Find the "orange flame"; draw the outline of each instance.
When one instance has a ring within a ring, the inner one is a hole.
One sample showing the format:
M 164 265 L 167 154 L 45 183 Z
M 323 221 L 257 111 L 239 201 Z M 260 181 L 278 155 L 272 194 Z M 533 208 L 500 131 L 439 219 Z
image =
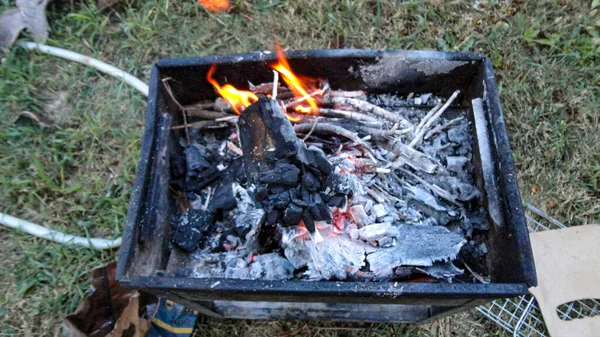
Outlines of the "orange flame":
M 202 5 L 209 11 L 214 13 L 215 12 L 223 12 L 227 10 L 230 6 L 228 0 L 198 0 L 198 2 Z
M 299 77 L 293 73 L 284 53 L 279 45 L 276 43 L 276 49 L 278 58 L 278 62 L 270 66 L 280 73 L 284 81 L 292 92 L 295 98 L 297 98 L 298 104 L 294 109 L 297 112 L 305 114 L 318 114 L 318 105 L 315 96 L 322 95 L 322 92 L 318 92 L 318 88 L 312 87 L 309 82 L 313 79 Z
M 212 84 L 219 94 L 222 97 L 226 100 L 231 107 L 238 115 L 247 107 L 254 102 L 258 101 L 258 97 L 254 93 L 247 91 L 239 90 L 229 84 L 225 84 L 224 86 L 220 86 L 218 82 L 212 77 L 216 69 L 216 65 L 212 65 L 208 73 L 206 78 L 208 82 Z

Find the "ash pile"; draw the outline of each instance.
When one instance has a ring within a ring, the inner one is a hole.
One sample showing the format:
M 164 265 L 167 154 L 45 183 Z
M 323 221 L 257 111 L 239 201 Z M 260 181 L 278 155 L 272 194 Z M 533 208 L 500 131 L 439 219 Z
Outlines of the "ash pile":
M 446 281 L 463 282 L 485 281 L 486 233 L 489 227 L 481 192 L 475 186 L 473 170 L 473 131 L 464 109 L 454 103 L 460 92 L 444 99 L 431 94 L 411 95 L 403 98 L 395 95 L 367 95 L 363 92 L 331 90 L 323 80 L 316 89 L 298 94 L 287 80 L 288 87 L 280 86 L 276 83 L 250 87 L 254 98 L 245 103 L 226 98 L 212 103 L 183 107 L 190 121 L 174 128 L 185 129 L 187 135 L 178 141 L 182 151 L 171 154 L 171 190 L 180 213 L 173 216 L 172 244 L 182 257 L 171 268 L 180 276 L 203 278 L 330 280 L 410 280 L 428 282 Z

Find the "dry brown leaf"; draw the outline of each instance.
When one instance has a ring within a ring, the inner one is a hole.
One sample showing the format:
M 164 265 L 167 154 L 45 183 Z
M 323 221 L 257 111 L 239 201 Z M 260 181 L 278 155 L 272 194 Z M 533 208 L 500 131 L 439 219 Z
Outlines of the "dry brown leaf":
M 48 0 L 16 0 L 16 8 L 7 10 L 0 15 L 0 48 L 11 46 L 17 38 L 19 34 L 23 29 L 27 29 L 33 36 L 37 42 L 43 42 L 47 39 L 49 28 L 45 13 L 45 10 Z

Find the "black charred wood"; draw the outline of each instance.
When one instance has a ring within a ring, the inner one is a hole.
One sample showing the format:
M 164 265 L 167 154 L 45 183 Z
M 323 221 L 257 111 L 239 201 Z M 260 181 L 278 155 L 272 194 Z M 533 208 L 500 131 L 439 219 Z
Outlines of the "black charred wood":
M 333 207 L 343 208 L 346 202 L 346 198 L 342 195 L 333 195 L 335 196 L 331 196 L 327 202 L 328 206 Z
M 212 214 L 203 210 L 195 209 L 189 209 L 185 216 L 183 216 L 181 220 L 177 225 L 172 239 L 174 244 L 186 251 L 191 252 L 197 249 L 202 238 L 206 230 L 213 222 L 213 218 Z
M 227 211 L 231 210 L 237 206 L 237 200 L 234 195 L 232 186 L 232 182 L 220 182 L 217 187 L 215 191 L 209 202 L 208 209 L 213 212 L 220 211 L 218 210 Z
M 200 171 L 211 168 L 212 166 L 208 159 L 207 159 L 203 150 L 199 147 L 194 145 L 189 145 L 185 150 L 186 162 L 188 173 L 188 175 L 192 174 L 196 171 Z
M 315 192 L 320 189 L 321 185 L 320 181 L 308 170 L 305 170 L 302 176 L 302 186 L 311 192 Z
M 286 185 L 293 186 L 297 185 L 299 180 L 300 170 L 299 168 L 292 164 L 285 163 L 281 162 L 277 162 L 273 168 L 273 169 L 267 171 L 259 174 L 260 178 L 259 177 L 260 182 L 270 184 L 282 184 Z
M 298 225 L 301 219 L 302 219 L 303 209 L 301 206 L 294 203 L 290 203 L 284 212 L 284 221 L 285 225 L 289 226 L 293 226 Z
M 283 112 L 279 104 L 270 98 L 262 97 L 243 111 L 239 119 L 240 140 L 243 153 L 244 162 L 251 182 L 257 182 L 260 172 L 271 169 L 274 164 L 279 160 L 296 154 L 302 142 L 297 138 L 292 125 Z

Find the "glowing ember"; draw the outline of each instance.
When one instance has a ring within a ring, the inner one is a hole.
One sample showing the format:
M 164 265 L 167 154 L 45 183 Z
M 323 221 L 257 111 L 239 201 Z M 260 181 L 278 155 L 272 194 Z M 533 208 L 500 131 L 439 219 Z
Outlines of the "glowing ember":
M 231 107 L 238 115 L 247 107 L 254 102 L 258 101 L 258 97 L 254 93 L 247 91 L 239 90 L 229 84 L 222 86 L 212 77 L 215 71 L 216 67 L 214 64 L 210 69 L 207 75 L 207 81 L 213 85 L 221 97 L 225 99 Z
M 228 0 L 198 0 L 201 5 L 205 7 L 208 11 L 213 12 L 223 12 L 227 10 L 230 6 Z
M 279 45 L 277 43 L 276 47 L 278 58 L 278 62 L 270 67 L 277 71 L 282 75 L 283 79 L 296 98 L 299 98 L 298 103 L 299 105 L 294 108 L 296 112 L 307 114 L 318 114 L 318 108 L 316 98 L 314 97 L 319 96 L 318 88 L 311 87 L 309 83 L 313 80 L 309 78 L 301 78 L 293 73 L 284 53 Z M 307 106 L 303 104 L 309 104 Z

